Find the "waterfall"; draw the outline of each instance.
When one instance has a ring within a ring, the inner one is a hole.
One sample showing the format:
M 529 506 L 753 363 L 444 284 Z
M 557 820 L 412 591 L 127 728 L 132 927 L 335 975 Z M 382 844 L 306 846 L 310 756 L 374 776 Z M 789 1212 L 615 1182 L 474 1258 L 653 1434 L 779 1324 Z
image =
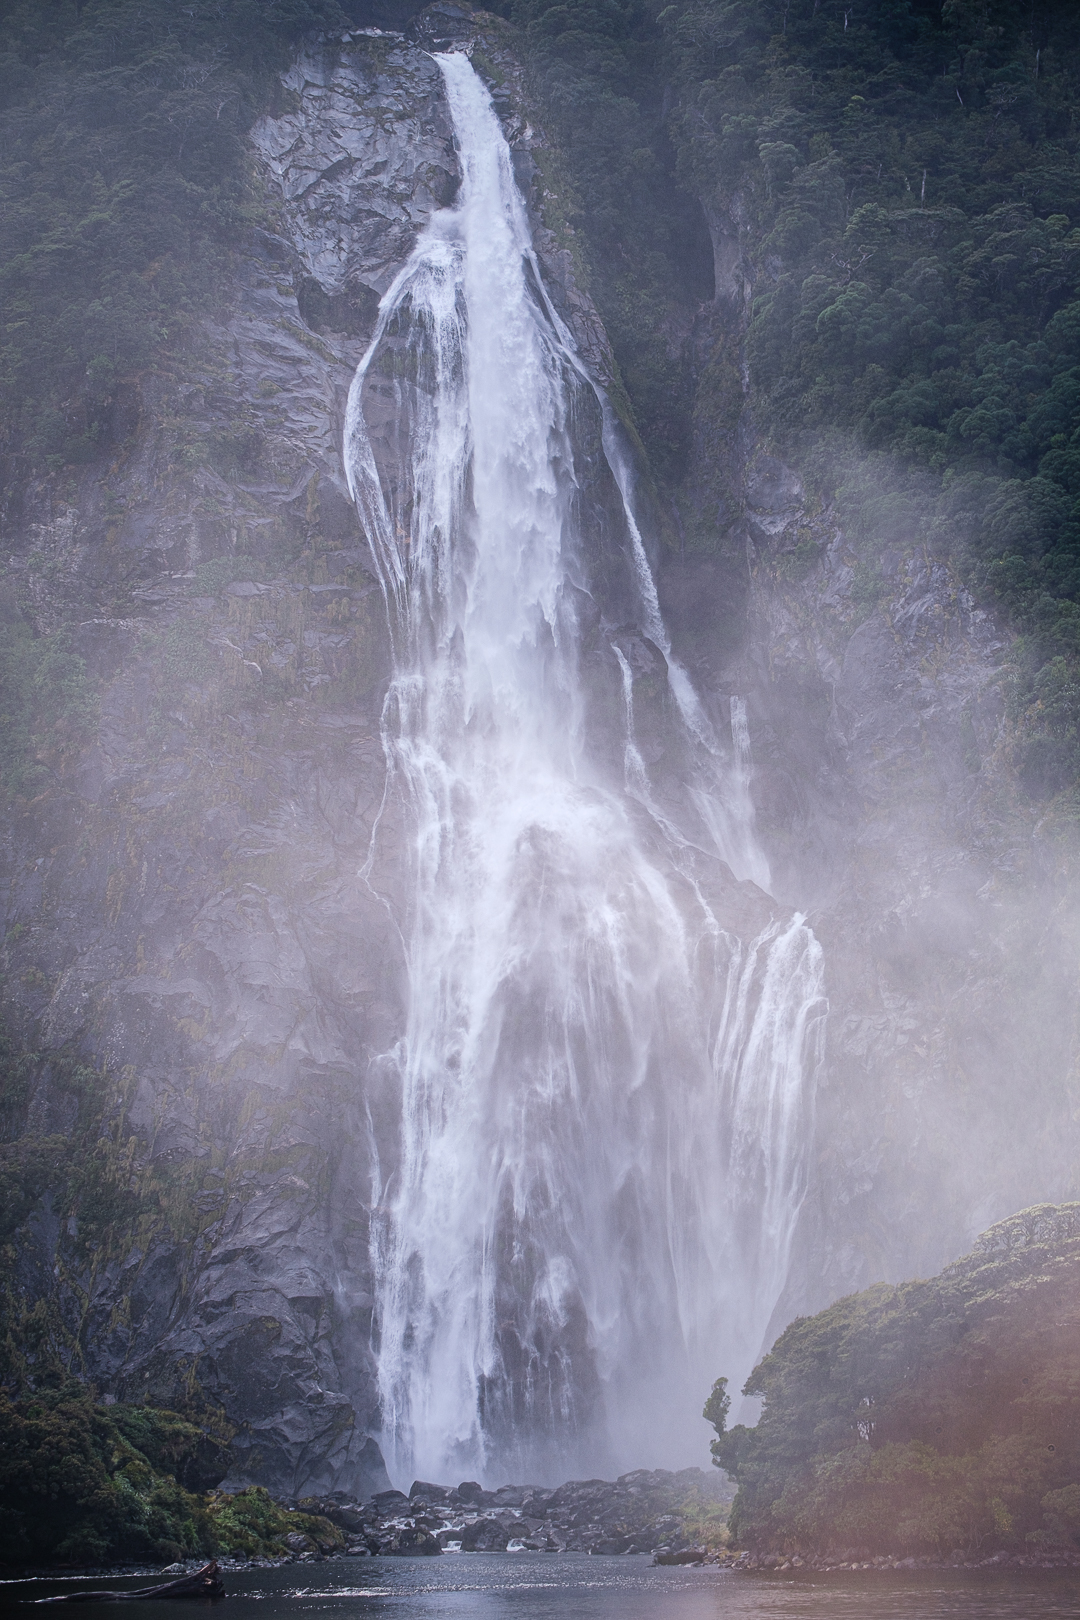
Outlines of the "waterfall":
M 769 874 L 753 833 L 745 710 L 734 710 L 728 746 L 670 651 L 632 503 L 632 474 L 612 414 L 545 291 L 506 143 L 486 91 L 463 53 L 440 56 L 463 177 L 456 204 L 433 215 L 381 306 L 377 329 L 350 391 L 344 448 L 351 489 L 384 591 L 395 663 L 382 717 L 389 786 L 376 838 L 409 828 L 410 888 L 399 914 L 408 991 L 406 1028 L 379 1064 L 400 1102 L 400 1141 L 379 1163 L 371 1237 L 384 1452 L 397 1478 L 560 1479 L 577 1470 L 689 1462 L 703 1453 L 700 1408 L 715 1375 L 748 1372 L 786 1279 L 792 1235 L 805 1190 L 824 1005 L 821 952 L 810 930 L 760 893 Z

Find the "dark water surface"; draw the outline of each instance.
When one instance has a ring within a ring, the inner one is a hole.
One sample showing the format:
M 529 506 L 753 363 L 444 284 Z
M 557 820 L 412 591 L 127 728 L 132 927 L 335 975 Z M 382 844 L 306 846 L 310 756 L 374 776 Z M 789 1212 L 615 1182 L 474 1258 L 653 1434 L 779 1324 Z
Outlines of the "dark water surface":
M 329 1560 L 321 1564 L 224 1573 L 228 1596 L 211 1608 L 215 1620 L 369 1620 L 455 1620 L 475 1616 L 482 1620 L 753 1620 L 940 1620 L 960 1616 L 978 1620 L 1029 1620 L 1080 1615 L 1080 1570 L 1039 1572 L 919 1571 L 792 1576 L 737 1573 L 716 1568 L 654 1568 L 642 1558 L 530 1554 L 491 1555 L 467 1554 L 428 1559 Z M 157 1620 L 207 1614 L 209 1605 L 170 1602 L 49 1608 L 41 1613 Z M 148 1584 L 144 1575 L 127 1579 L 14 1582 L 0 1586 L 0 1605 L 102 1585 L 117 1589 Z

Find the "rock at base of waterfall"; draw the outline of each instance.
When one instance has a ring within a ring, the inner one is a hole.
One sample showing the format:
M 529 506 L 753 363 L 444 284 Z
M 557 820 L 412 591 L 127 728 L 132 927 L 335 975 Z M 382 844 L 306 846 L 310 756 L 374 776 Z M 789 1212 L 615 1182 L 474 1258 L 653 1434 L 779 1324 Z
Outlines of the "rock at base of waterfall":
M 466 1527 L 461 1540 L 462 1550 L 467 1552 L 471 1551 L 482 1552 L 505 1551 L 511 1538 L 509 1529 L 500 1520 L 493 1518 L 482 1518 Z
M 327 1518 L 349 1534 L 348 1555 L 427 1556 L 443 1551 L 468 1553 L 577 1551 L 604 1556 L 651 1554 L 678 1562 L 699 1561 L 705 1553 L 684 1534 L 684 1516 L 731 1501 L 732 1488 L 723 1476 L 693 1467 L 679 1471 L 637 1470 L 611 1482 L 599 1479 L 569 1481 L 557 1488 L 510 1484 L 491 1491 L 471 1480 L 454 1488 L 422 1481 L 415 1482 L 408 1498 L 400 1491 L 383 1491 L 361 1504 L 334 1497 L 307 1498 L 296 1504 L 301 1510 Z
M 386 1556 L 400 1556 L 405 1557 L 442 1555 L 443 1549 L 437 1537 L 424 1527 L 415 1525 L 406 1525 L 384 1542 L 379 1543 L 379 1554 Z

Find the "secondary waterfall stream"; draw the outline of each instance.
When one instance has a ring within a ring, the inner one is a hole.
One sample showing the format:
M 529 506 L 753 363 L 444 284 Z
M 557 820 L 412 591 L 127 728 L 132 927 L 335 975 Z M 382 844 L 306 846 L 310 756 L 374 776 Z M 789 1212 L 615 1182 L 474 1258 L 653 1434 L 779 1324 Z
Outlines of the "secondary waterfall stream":
M 397 1478 L 562 1478 L 572 1471 L 685 1462 L 702 1455 L 701 1405 L 717 1373 L 746 1376 L 785 1284 L 795 1223 L 805 1193 L 824 1005 L 821 952 L 809 928 L 767 899 L 768 869 L 753 833 L 745 711 L 736 697 L 719 731 L 670 652 L 632 505 L 632 475 L 612 412 L 546 292 L 505 140 L 487 92 L 464 54 L 439 55 L 463 170 L 457 203 L 433 216 L 382 304 L 377 329 L 350 391 L 345 465 L 385 593 L 395 664 L 383 718 L 389 806 L 411 831 L 411 893 L 401 927 L 408 984 L 407 1027 L 382 1064 L 400 1095 L 400 1155 L 379 1167 L 372 1238 L 384 1452 Z

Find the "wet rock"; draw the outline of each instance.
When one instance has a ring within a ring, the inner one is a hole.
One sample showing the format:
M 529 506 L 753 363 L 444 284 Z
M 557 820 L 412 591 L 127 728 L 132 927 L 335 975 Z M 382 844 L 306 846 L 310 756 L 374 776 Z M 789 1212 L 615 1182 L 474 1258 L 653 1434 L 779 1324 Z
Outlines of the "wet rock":
M 295 1503 L 298 1510 L 308 1514 L 321 1516 L 342 1530 L 354 1534 L 361 1534 L 371 1522 L 371 1513 L 355 1503 L 342 1502 L 332 1497 L 305 1497 Z
M 400 1492 L 382 1492 L 363 1507 L 367 1543 L 373 1552 L 400 1549 L 403 1530 L 415 1528 L 433 1536 L 443 1549 L 452 1548 L 467 1552 L 529 1552 L 575 1550 L 610 1556 L 651 1553 L 688 1554 L 683 1561 L 696 1562 L 705 1550 L 689 1546 L 682 1532 L 682 1510 L 730 1499 L 731 1492 L 720 1477 L 695 1468 L 677 1472 L 639 1470 L 614 1482 L 601 1480 L 571 1481 L 556 1489 L 512 1484 L 487 1492 L 475 1481 L 453 1490 L 433 1482 L 416 1481 L 408 1499 Z M 339 1523 L 356 1508 L 332 1502 Z
M 406 1524 L 394 1530 L 386 1539 L 380 1539 L 378 1550 L 380 1555 L 385 1556 L 416 1557 L 442 1555 L 443 1549 L 437 1537 L 426 1527 L 414 1524 Z
M 409 1497 L 399 1490 L 393 1489 L 374 1493 L 371 1499 L 373 1504 L 380 1514 L 388 1515 L 398 1510 L 406 1510 L 409 1506 Z
M 495 1505 L 500 1508 L 520 1508 L 531 1493 L 529 1487 L 519 1486 L 506 1486 L 498 1488 L 493 1494 Z
M 466 1527 L 462 1535 L 462 1550 L 469 1552 L 497 1552 L 506 1550 L 510 1537 L 508 1530 L 499 1520 L 492 1518 L 481 1518 Z

